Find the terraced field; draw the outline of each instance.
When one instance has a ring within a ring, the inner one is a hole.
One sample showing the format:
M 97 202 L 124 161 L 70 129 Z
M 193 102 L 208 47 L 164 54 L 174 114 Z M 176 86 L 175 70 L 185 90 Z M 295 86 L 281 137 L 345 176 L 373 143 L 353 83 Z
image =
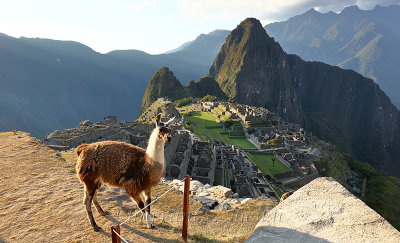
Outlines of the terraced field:
M 189 122 L 191 123 L 191 127 L 194 133 L 200 137 L 204 141 L 213 136 L 217 140 L 222 141 L 226 143 L 235 145 L 241 148 L 256 148 L 255 146 L 242 136 L 232 136 L 228 134 L 228 132 L 223 130 L 222 125 L 216 122 L 216 117 L 210 113 L 206 112 L 192 112 L 189 118 Z M 237 130 L 232 130 L 235 131 Z
M 254 162 L 264 175 L 272 174 L 277 174 L 291 171 L 285 165 L 278 160 L 276 159 L 273 167 L 273 163 L 272 161 L 273 155 L 261 154 L 254 154 L 247 152 L 246 151 L 246 155 Z

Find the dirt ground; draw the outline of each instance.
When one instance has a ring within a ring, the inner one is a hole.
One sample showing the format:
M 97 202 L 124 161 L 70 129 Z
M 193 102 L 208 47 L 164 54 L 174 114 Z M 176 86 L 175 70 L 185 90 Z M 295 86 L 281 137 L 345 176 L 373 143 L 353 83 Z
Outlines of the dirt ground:
M 92 206 L 96 223 L 104 229 L 99 232 L 94 232 L 89 223 L 83 203 L 83 187 L 77 178 L 74 170 L 75 156 L 70 152 L 59 154 L 26 133 L 19 132 L 15 135 L 11 133 L 0 133 L 0 242 L 111 242 L 110 229 L 113 223 L 124 221 L 128 216 L 137 211 L 137 207 L 122 190 L 105 186 L 101 187 L 98 197 L 100 205 L 111 214 L 102 218 Z M 190 199 L 189 242 L 242 242 L 251 233 L 259 219 L 276 204 L 269 200 L 253 200 L 238 208 L 224 212 L 199 213 L 200 203 Z M 121 235 L 130 242 L 181 242 L 182 206 L 183 197 L 181 192 L 173 190 L 167 194 L 152 206 L 153 222 L 157 229 L 147 229 L 145 223 L 140 214 L 129 221 L 121 227 Z M 153 199 L 171 187 L 161 184 L 153 190 Z

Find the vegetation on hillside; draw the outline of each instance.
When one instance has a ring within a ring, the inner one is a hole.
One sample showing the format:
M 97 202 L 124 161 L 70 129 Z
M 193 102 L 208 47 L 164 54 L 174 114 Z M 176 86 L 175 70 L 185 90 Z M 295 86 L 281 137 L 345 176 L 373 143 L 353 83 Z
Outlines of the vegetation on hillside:
M 384 172 L 377 170 L 373 168 L 369 165 L 364 163 L 359 162 L 349 155 L 344 155 L 344 156 L 350 167 L 350 169 L 357 173 L 360 179 L 367 179 L 366 190 L 365 198 L 361 198 L 364 202 L 387 220 L 396 228 L 400 231 L 400 208 L 399 204 L 400 200 L 400 179 L 397 177 L 389 176 L 385 176 Z
M 375 169 L 366 163 L 362 163 L 356 160 L 351 155 L 335 152 L 337 153 L 330 153 L 330 156 L 325 157 L 315 163 L 321 175 L 328 176 L 338 179 L 342 178 L 350 170 L 355 172 L 360 182 L 360 187 L 362 187 L 362 182 L 366 179 L 367 181 L 366 186 L 365 197 L 361 197 L 360 199 L 373 209 L 399 230 L 400 228 L 400 218 L 397 216 L 400 215 L 400 179 L 392 176 L 385 176 L 384 172 Z
M 221 99 L 227 99 L 226 95 L 221 89 L 217 82 L 216 82 L 214 78 L 207 76 L 205 76 L 200 79 L 196 81 L 191 80 L 185 88 L 185 89 L 188 93 L 188 95 L 195 97 L 203 97 L 207 95 L 210 95 L 215 96 Z
M 141 114 L 144 111 L 155 101 L 159 98 L 163 97 L 167 97 L 171 101 L 177 100 L 187 96 L 181 83 L 177 80 L 172 71 L 170 71 L 167 67 L 163 67 L 154 74 L 149 83 L 143 97 L 142 104 L 140 111 Z
M 179 99 L 173 102 L 176 108 L 177 107 L 181 107 L 192 103 L 192 100 L 195 98 L 191 97 L 184 97 L 186 98 Z
M 201 98 L 201 102 L 208 102 L 206 101 L 214 102 L 220 100 L 218 97 L 211 95 L 207 95 Z
M 317 169 L 322 176 L 328 176 L 334 178 L 335 180 L 339 180 L 344 177 L 349 170 L 349 166 L 342 154 L 336 151 L 323 151 L 323 156 L 318 160 L 314 161 L 314 163 Z

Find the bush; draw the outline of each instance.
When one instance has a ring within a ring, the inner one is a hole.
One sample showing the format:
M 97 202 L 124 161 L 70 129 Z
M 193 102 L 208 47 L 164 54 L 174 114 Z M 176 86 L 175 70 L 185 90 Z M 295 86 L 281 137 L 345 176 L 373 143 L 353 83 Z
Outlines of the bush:
M 184 98 L 174 101 L 174 105 L 177 107 L 179 107 L 190 104 L 191 102 L 192 104 L 193 97 L 188 97 Z
M 383 171 L 379 171 L 373 168 L 368 164 L 359 162 L 360 161 L 355 160 L 352 156 L 348 154 L 344 154 L 343 156 L 344 158 L 348 164 L 351 170 L 355 171 L 363 177 L 366 177 L 367 179 L 373 176 L 381 176 L 385 175 Z
M 219 100 L 220 99 L 215 96 L 209 95 L 207 95 L 205 96 L 202 98 L 201 97 L 201 102 L 214 102 Z

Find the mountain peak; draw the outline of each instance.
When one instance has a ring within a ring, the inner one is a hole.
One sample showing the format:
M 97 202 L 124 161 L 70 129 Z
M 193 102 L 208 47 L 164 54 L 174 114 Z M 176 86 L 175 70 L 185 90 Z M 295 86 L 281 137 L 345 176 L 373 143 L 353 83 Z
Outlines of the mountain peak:
M 361 11 L 357 5 L 352 5 L 354 6 L 349 6 L 345 8 L 341 11 L 341 14 L 353 14 Z
M 320 14 L 320 12 L 319 12 L 313 8 L 310 8 L 309 10 L 304 13 L 305 14 Z
M 244 93 L 242 92 L 237 92 L 240 85 L 235 81 L 239 74 L 247 76 L 250 78 L 257 75 L 250 70 L 245 68 L 252 62 L 258 62 L 258 65 L 263 66 L 267 66 L 276 65 L 279 57 L 283 52 L 278 43 L 268 36 L 260 21 L 254 18 L 247 18 L 240 23 L 230 34 L 226 40 L 209 71 L 209 75 L 214 78 L 220 85 L 223 91 L 231 98 L 237 99 L 237 101 L 241 101 L 243 97 L 236 96 Z M 257 98 L 258 97 L 253 96 L 255 103 Z M 263 104 L 258 104 L 262 106 Z
M 141 113 L 147 109 L 154 101 L 161 97 L 167 97 L 172 100 L 178 99 L 183 97 L 185 93 L 184 89 L 181 83 L 177 79 L 174 75 L 172 71 L 170 71 L 168 67 L 163 67 L 157 71 L 150 80 L 144 95 L 143 98 L 141 107 L 140 112 Z
M 238 26 L 238 27 L 249 28 L 263 28 L 260 21 L 258 19 L 250 17 L 251 18 L 247 18 L 241 22 Z

